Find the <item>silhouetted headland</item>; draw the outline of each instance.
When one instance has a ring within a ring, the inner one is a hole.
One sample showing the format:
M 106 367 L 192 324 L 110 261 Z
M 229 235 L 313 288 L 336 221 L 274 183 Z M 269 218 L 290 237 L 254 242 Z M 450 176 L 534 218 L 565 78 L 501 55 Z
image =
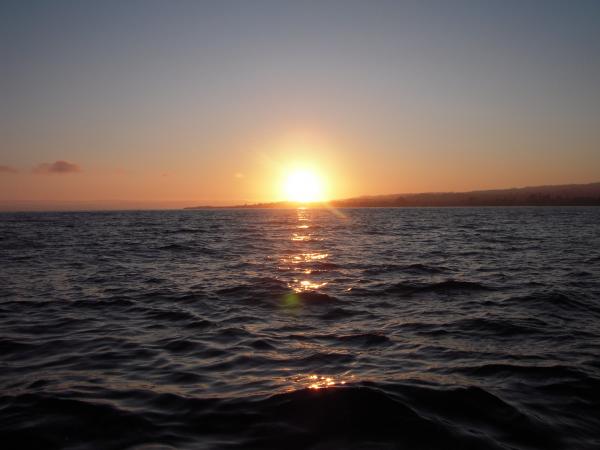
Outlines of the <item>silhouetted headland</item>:
M 412 193 L 370 196 L 364 196 L 330 201 L 326 205 L 337 208 L 352 207 L 470 207 L 493 206 L 600 206 L 600 182 L 596 183 L 542 186 L 504 189 L 471 191 L 467 192 L 446 192 Z M 289 202 L 273 202 L 269 203 L 257 203 L 232 206 L 236 208 L 285 208 L 296 207 L 299 203 Z M 197 209 L 214 208 L 213 206 L 195 206 L 184 209 Z M 321 203 L 316 203 L 312 206 L 321 205 Z

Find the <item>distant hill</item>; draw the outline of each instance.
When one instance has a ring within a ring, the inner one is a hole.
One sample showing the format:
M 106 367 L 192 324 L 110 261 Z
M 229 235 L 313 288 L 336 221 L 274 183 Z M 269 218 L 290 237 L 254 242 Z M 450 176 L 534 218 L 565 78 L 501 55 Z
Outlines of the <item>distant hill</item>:
M 338 208 L 351 207 L 442 207 L 465 206 L 574 206 L 595 205 L 600 206 L 600 181 L 599 183 L 546 186 L 460 192 L 413 193 L 358 197 L 331 201 L 327 204 Z M 279 208 L 294 207 L 298 204 L 286 202 L 277 202 L 273 203 L 261 203 L 235 206 L 237 208 Z M 206 207 L 192 207 L 187 209 L 201 209 Z
M 564 205 L 600 205 L 600 182 L 590 184 L 580 184 L 549 186 L 544 186 L 463 192 L 418 193 L 412 194 L 402 194 L 352 198 L 332 201 L 331 205 L 337 207 L 380 207 L 387 206 L 391 207 L 414 206 L 509 206 Z

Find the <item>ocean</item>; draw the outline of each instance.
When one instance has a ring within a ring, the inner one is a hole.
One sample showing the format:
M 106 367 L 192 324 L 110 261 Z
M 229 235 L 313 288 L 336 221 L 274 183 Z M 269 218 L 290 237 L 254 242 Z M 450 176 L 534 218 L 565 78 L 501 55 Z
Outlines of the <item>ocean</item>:
M 4 449 L 445 449 L 600 449 L 600 207 L 517 207 L 513 208 L 234 209 L 116 212 L 0 213 L 0 446 Z

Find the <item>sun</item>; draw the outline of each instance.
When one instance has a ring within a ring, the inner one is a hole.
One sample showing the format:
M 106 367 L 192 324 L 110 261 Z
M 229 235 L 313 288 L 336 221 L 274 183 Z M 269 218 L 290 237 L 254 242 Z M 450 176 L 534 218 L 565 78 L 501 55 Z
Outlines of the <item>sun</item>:
M 322 178 L 314 171 L 309 169 L 295 169 L 288 173 L 284 180 L 283 190 L 286 201 L 304 203 L 325 201 L 324 188 Z

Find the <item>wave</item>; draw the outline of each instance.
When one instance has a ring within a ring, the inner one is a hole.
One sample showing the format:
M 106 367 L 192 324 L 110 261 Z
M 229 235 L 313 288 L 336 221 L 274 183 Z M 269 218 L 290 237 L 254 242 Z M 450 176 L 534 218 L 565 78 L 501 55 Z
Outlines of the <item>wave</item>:
M 457 367 L 453 370 L 474 376 L 513 377 L 522 380 L 530 378 L 537 382 L 560 379 L 583 380 L 591 379 L 586 374 L 578 370 L 562 365 L 529 365 L 517 364 L 499 363 L 491 364 L 480 365 Z
M 388 295 L 401 294 L 405 296 L 411 296 L 421 294 L 433 293 L 438 294 L 463 293 L 478 292 L 494 292 L 496 288 L 482 283 L 459 280 L 449 279 L 448 280 L 432 282 L 398 282 L 394 283 L 376 282 L 370 282 L 363 286 L 353 286 L 347 290 L 347 294 L 353 296 L 378 297 L 382 295 Z
M 193 234 L 206 233 L 207 231 L 206 229 L 200 228 L 183 227 L 179 228 L 166 230 L 166 233 L 171 234 Z
M 253 304 L 266 306 L 270 305 L 279 307 L 284 306 L 294 307 L 300 304 L 307 305 L 332 305 L 341 301 L 338 298 L 332 295 L 316 290 L 294 291 L 285 282 L 271 278 L 255 279 L 253 282 L 217 290 L 216 293 L 219 297 L 228 298 L 234 298 L 238 300 L 242 300 Z
M 304 291 L 299 293 L 291 294 L 298 297 L 302 301 L 306 303 L 313 304 L 331 304 L 340 301 L 336 297 L 323 293 L 316 291 Z
M 516 306 L 520 308 L 529 308 L 534 309 L 543 313 L 557 313 L 562 314 L 567 313 L 567 315 L 561 315 L 560 318 L 565 319 L 571 318 L 571 313 L 591 313 L 595 315 L 600 315 L 600 305 L 597 300 L 592 297 L 584 298 L 573 293 L 566 293 L 555 290 L 549 291 L 538 291 L 530 294 L 519 296 L 515 296 L 504 299 L 501 303 L 504 306 Z
M 339 320 L 353 317 L 354 316 L 363 315 L 364 313 L 354 310 L 348 308 L 340 307 L 334 307 L 332 308 L 328 308 L 320 317 L 322 320 L 331 321 Z
M 344 335 L 340 336 L 336 336 L 336 339 L 342 342 L 365 347 L 385 345 L 391 343 L 390 338 L 383 334 L 375 333 L 359 333 L 361 334 Z
M 204 399 L 145 391 L 107 392 L 107 400 L 72 398 L 68 395 L 30 394 L 0 397 L 4 420 L 0 426 L 4 448 L 77 448 L 82 445 L 106 449 L 158 445 L 186 448 L 302 449 L 311 448 L 346 449 L 371 448 L 411 448 L 518 449 L 543 448 L 549 450 L 564 448 L 564 441 L 553 424 L 516 407 L 492 393 L 477 387 L 458 388 L 401 384 L 358 383 L 340 387 L 317 389 L 303 389 L 260 398 L 240 399 Z
M 450 272 L 449 268 L 442 266 L 435 266 L 418 263 L 408 264 L 403 265 L 397 264 L 374 265 L 362 271 L 366 275 L 374 275 L 394 273 L 399 272 L 418 275 L 423 274 L 427 275 L 432 274 L 440 274 Z
M 450 329 L 457 332 L 473 333 L 471 332 L 490 334 L 496 337 L 506 337 L 508 338 L 523 335 L 530 335 L 535 334 L 546 335 L 548 324 L 541 319 L 531 318 L 524 319 L 494 318 L 479 317 L 475 318 L 464 319 L 449 323 L 444 326 Z
M 384 289 L 384 293 L 397 293 L 409 295 L 419 293 L 431 292 L 438 293 L 464 292 L 477 291 L 490 291 L 494 290 L 492 287 L 476 282 L 449 279 L 444 281 L 429 283 L 397 283 Z

